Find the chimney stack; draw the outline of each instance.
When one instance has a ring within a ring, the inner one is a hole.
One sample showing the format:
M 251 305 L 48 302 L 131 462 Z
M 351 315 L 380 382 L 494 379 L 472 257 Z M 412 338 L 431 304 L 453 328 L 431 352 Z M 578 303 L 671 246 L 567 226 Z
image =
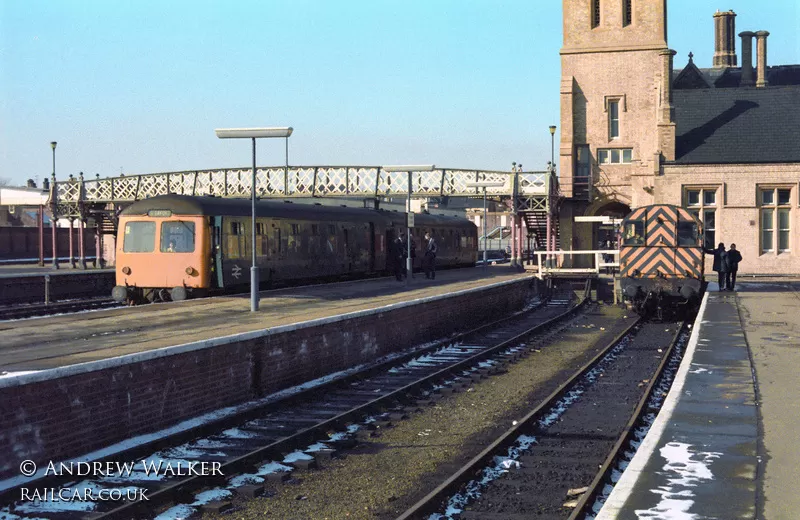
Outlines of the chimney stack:
M 713 58 L 713 67 L 718 68 L 735 67 L 737 64 L 737 58 L 735 48 L 735 19 L 736 15 L 731 9 L 727 12 L 721 12 L 717 11 L 714 15 L 715 27 L 715 52 Z
M 756 87 L 765 87 L 769 84 L 766 77 L 767 69 L 767 36 L 769 36 L 769 31 L 758 31 L 755 33 L 757 44 L 757 74 Z
M 756 33 L 749 31 L 744 31 L 738 35 L 742 38 L 742 69 L 740 86 L 753 86 L 755 83 L 753 72 L 752 55 L 752 40 Z

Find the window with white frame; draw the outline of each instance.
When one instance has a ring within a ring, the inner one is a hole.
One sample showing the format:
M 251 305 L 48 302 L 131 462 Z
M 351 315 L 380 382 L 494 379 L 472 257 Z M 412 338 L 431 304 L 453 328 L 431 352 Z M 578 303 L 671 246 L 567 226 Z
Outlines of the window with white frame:
M 609 139 L 616 139 L 620 137 L 619 116 L 620 105 L 619 100 L 608 100 L 608 113 L 609 135 Z
M 615 149 L 598 149 L 597 158 L 599 164 L 630 164 L 632 160 L 632 148 L 617 148 Z
M 791 197 L 791 188 L 770 187 L 768 188 L 759 188 L 760 220 L 760 237 L 761 241 L 760 248 L 762 254 L 769 253 L 790 253 L 790 233 L 791 211 L 790 201 Z
M 702 188 L 686 188 L 684 192 L 684 206 L 703 223 L 703 228 L 704 248 L 713 250 L 716 246 L 716 211 L 717 187 Z

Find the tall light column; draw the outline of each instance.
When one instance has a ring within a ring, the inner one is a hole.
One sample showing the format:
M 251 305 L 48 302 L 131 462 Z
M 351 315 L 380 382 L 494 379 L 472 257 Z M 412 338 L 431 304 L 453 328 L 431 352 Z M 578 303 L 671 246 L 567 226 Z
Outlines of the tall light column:
M 53 200 L 51 225 L 52 237 L 52 269 L 59 269 L 57 250 L 57 239 L 56 230 L 58 217 L 57 216 L 57 203 L 55 202 L 57 199 L 57 188 L 55 180 L 56 178 L 56 167 L 55 154 L 57 143 L 57 141 L 51 142 L 53 167 L 51 187 L 52 199 Z
M 256 242 L 256 138 L 272 138 L 281 137 L 287 139 L 286 148 L 287 152 L 285 176 L 288 174 L 288 138 L 293 132 L 293 127 L 262 127 L 260 128 L 238 128 L 216 129 L 215 132 L 218 138 L 248 138 L 252 140 L 252 159 L 251 202 L 251 251 L 252 255 L 251 276 L 251 312 L 257 311 L 259 304 L 258 290 L 259 286 L 259 274 L 257 265 Z

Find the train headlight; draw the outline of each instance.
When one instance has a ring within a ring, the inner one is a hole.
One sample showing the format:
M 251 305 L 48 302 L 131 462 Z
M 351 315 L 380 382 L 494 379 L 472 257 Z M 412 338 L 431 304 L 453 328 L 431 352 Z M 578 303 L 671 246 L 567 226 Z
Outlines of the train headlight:
M 195 273 L 195 271 L 193 267 L 187 267 L 185 270 L 186 274 L 190 276 L 194 275 Z
M 125 266 L 120 270 L 126 275 L 130 275 L 132 271 L 130 267 L 126 266 Z

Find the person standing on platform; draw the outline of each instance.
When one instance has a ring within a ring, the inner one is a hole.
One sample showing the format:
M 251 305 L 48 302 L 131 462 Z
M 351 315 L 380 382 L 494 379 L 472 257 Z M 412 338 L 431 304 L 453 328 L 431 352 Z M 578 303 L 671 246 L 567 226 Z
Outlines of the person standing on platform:
M 727 290 L 732 291 L 734 290 L 739 263 L 742 259 L 740 252 L 736 249 L 736 245 L 732 243 L 728 252 L 727 253 L 727 262 L 728 268 L 726 284 Z
M 435 260 L 438 249 L 437 245 L 435 241 L 427 231 L 425 235 L 426 246 L 424 256 L 424 269 L 426 278 L 431 279 L 435 279 Z
M 714 255 L 713 265 L 712 269 L 718 273 L 718 279 L 719 291 L 725 291 L 727 286 L 728 261 L 724 243 L 719 243 L 717 249 L 704 249 L 705 253 Z
M 394 264 L 394 273 L 397 281 L 402 281 L 404 272 L 406 253 L 405 244 L 400 233 L 392 242 L 392 246 L 391 253 Z

